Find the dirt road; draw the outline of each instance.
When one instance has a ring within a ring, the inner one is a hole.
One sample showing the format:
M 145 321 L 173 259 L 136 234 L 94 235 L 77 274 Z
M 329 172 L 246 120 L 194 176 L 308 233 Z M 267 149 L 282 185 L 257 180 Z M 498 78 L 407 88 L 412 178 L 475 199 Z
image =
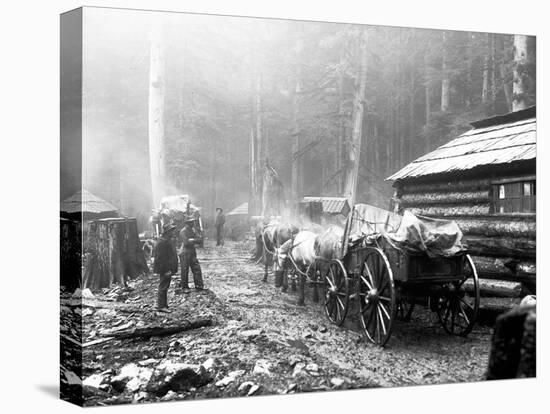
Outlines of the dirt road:
M 161 397 L 153 396 L 142 390 L 116 392 L 104 383 L 102 391 L 88 395 L 88 404 L 108 404 L 135 401 L 150 401 L 244 395 L 276 394 L 319 390 L 449 383 L 482 380 L 486 367 L 490 344 L 490 328 L 477 326 L 468 338 L 452 337 L 446 334 L 437 321 L 437 317 L 421 307 L 416 308 L 410 323 L 398 322 L 387 346 L 382 349 L 367 342 L 360 332 L 334 326 L 326 318 L 321 304 L 312 303 L 311 294 L 306 295 L 306 307 L 296 306 L 296 293 L 284 293 L 274 287 L 272 274 L 267 284 L 262 281 L 263 267 L 250 262 L 250 245 L 228 242 L 225 247 L 216 247 L 209 242 L 198 252 L 208 292 L 174 295 L 173 288 L 178 280 L 174 277 L 169 296 L 172 314 L 166 315 L 154 313 L 157 279 L 153 276 L 131 283 L 131 291 L 105 292 L 86 302 L 89 306 L 83 308 L 84 342 L 96 340 L 101 332 L 118 327 L 137 327 L 153 324 L 170 324 L 185 318 L 210 316 L 214 322 L 212 326 L 165 337 L 154 337 L 146 341 L 139 339 L 114 341 L 85 347 L 83 379 L 92 375 L 116 375 L 124 365 L 146 361 L 143 365 L 154 364 L 167 359 L 193 364 L 205 364 L 212 376 L 207 384 Z

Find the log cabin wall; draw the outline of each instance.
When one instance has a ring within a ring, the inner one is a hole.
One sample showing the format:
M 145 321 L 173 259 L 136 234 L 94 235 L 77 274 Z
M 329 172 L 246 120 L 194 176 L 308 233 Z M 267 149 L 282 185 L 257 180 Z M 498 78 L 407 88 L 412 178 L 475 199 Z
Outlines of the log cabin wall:
M 415 180 L 396 183 L 398 210 L 407 209 L 415 214 L 455 220 L 463 231 L 480 278 L 521 282 L 525 293 L 536 293 L 536 214 L 534 210 L 535 202 L 535 166 L 519 173 L 512 168 L 490 172 L 486 171 L 477 178 L 456 175 L 451 179 L 433 179 L 429 181 Z M 527 195 L 512 193 L 509 200 L 504 192 L 513 188 L 518 188 Z

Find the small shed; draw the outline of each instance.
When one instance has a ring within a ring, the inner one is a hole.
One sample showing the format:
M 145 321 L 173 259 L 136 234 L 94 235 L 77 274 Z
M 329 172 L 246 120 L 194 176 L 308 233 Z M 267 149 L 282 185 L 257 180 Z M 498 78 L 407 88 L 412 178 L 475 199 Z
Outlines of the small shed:
M 86 221 L 107 218 L 119 217 L 119 209 L 106 201 L 86 190 L 82 189 L 61 202 L 60 207 L 61 216 L 66 218 Z
M 347 216 L 351 209 L 348 202 L 347 198 L 343 197 L 336 197 L 314 196 L 306 196 L 301 200 L 300 204 L 315 203 L 321 203 L 322 207 L 322 213 L 326 215 L 340 215 Z
M 530 290 L 535 290 L 536 278 L 536 107 L 531 108 L 471 123 L 472 129 L 425 155 L 415 160 L 387 179 L 394 181 L 394 211 L 408 209 L 416 214 L 453 219 L 459 224 L 465 236 L 481 277 L 523 282 Z

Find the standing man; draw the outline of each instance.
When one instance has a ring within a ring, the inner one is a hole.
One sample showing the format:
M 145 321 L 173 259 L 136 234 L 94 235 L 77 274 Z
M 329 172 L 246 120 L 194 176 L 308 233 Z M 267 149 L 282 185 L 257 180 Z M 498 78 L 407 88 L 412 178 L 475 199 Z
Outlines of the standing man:
M 216 234 L 216 238 L 217 242 L 216 246 L 223 246 L 224 244 L 224 232 L 225 216 L 223 212 L 222 208 L 218 207 L 217 209 L 216 207 L 217 215 L 215 219 Z
M 180 233 L 180 239 L 182 242 L 181 248 L 179 252 L 181 265 L 181 279 L 180 286 L 184 294 L 185 293 L 189 293 L 188 276 L 190 267 L 193 274 L 194 284 L 196 290 L 200 290 L 204 289 L 201 268 L 197 258 L 195 244 L 200 244 L 200 238 L 197 237 L 193 227 L 195 220 L 191 219 L 187 219 L 184 223 L 184 226 Z
M 176 247 L 177 235 L 175 231 L 176 227 L 170 224 L 163 225 L 163 231 L 160 239 L 155 249 L 153 272 L 159 274 L 159 283 L 157 301 L 157 311 L 162 312 L 169 313 L 167 295 L 171 280 L 172 275 L 177 273 L 178 263 L 178 259 Z

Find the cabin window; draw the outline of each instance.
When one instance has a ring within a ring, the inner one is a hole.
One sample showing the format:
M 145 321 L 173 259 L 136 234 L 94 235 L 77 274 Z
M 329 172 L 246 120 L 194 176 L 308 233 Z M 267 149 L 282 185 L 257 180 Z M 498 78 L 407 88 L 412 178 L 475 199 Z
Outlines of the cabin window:
M 516 180 L 514 181 L 502 181 L 494 184 L 493 190 L 494 192 L 494 212 L 498 214 L 515 213 L 536 213 L 536 180 Z

